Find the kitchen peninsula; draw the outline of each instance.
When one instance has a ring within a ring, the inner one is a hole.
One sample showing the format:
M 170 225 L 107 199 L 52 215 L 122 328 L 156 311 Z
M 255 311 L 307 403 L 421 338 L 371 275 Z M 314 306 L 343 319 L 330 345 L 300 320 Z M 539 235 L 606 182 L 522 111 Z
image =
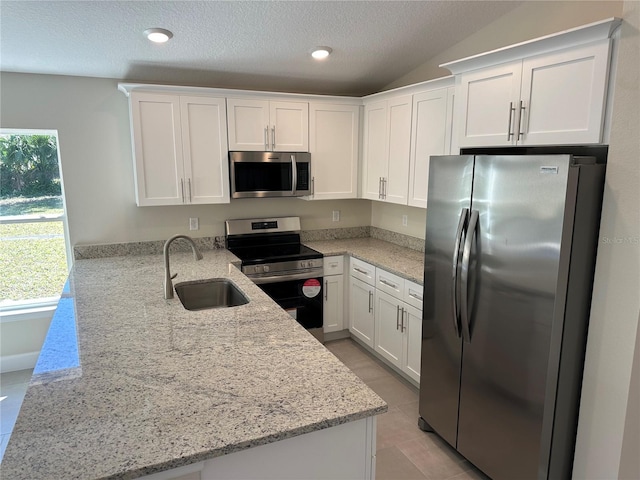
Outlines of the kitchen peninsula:
M 175 478 L 195 472 L 203 478 L 244 478 L 258 475 L 264 478 L 317 478 L 373 478 L 375 470 L 375 415 L 386 411 L 387 404 L 231 264 L 236 258 L 225 249 L 204 251 L 204 260 L 195 262 L 191 253 L 171 254 L 172 272 L 179 274 L 174 282 L 223 277 L 230 279 L 251 300 L 244 306 L 196 311 L 185 310 L 178 298 L 164 300 L 162 255 L 144 255 L 77 260 L 69 278 L 69 297 L 74 305 L 59 314 L 73 315 L 77 333 L 78 365 L 56 372 L 35 372 L 2 463 L 2 476 L 13 479 L 102 478 Z

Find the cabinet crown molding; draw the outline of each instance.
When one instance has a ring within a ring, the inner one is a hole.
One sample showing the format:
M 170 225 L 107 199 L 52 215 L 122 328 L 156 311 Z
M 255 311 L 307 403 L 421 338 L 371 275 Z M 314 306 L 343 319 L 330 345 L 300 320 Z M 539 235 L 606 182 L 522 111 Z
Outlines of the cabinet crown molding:
M 440 67 L 448 69 L 453 75 L 494 65 L 514 61 L 533 56 L 589 43 L 610 38 L 617 27 L 622 23 L 622 19 L 615 17 L 611 17 L 603 20 L 512 45 L 460 59 L 439 65 Z

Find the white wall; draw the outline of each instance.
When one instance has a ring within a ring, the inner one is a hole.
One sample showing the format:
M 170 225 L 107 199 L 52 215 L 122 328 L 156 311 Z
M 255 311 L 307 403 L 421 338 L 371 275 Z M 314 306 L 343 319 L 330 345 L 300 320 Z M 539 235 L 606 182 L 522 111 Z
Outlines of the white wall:
M 624 441 L 635 442 L 635 461 L 640 455 L 637 441 L 640 425 L 637 420 L 638 405 L 628 405 L 631 394 L 631 378 L 640 309 L 640 93 L 640 2 L 629 1 L 624 3 L 624 15 L 614 91 L 613 114 L 600 235 L 580 412 L 574 471 L 574 479 L 617 479 L 622 461 L 627 469 L 629 458 L 622 459 L 622 451 L 627 449 Z M 635 435 L 628 431 L 624 429 L 635 429 Z
M 132 155 L 127 98 L 117 90 L 117 80 L 77 77 L 5 73 L 0 74 L 0 127 L 7 128 L 52 129 L 58 131 L 62 171 L 68 217 L 70 241 L 72 245 L 128 242 L 166 239 L 174 233 L 188 233 L 194 237 L 220 235 L 224 234 L 224 219 L 292 215 L 301 216 L 302 228 L 308 230 L 370 225 L 371 202 L 363 200 L 309 202 L 291 198 L 269 199 L 238 199 L 226 205 L 207 205 L 139 208 L 135 205 Z M 188 217 L 199 217 L 200 231 L 188 232 Z M 340 222 L 332 222 L 332 210 L 341 210 Z

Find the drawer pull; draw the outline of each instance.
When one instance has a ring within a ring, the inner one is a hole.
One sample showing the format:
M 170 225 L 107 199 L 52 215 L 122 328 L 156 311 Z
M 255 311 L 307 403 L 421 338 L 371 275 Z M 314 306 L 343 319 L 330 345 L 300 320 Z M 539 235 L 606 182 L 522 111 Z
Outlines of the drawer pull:
M 364 275 L 369 275 L 369 272 L 358 268 L 357 267 L 353 267 L 354 270 Z
M 380 280 L 379 278 L 380 283 L 381 283 L 387 286 L 397 290 L 398 289 L 397 285 L 396 285 L 385 280 L 381 278 Z
M 423 301 L 423 297 L 422 296 L 418 294 L 413 292 L 410 289 L 409 294 L 409 296 L 418 300 L 422 302 Z

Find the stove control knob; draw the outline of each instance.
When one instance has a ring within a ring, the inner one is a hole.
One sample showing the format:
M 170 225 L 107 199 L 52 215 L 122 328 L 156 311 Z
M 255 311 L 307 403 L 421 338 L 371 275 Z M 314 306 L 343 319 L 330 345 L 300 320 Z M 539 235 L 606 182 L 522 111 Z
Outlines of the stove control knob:
M 268 265 L 264 265 L 262 268 L 265 273 L 269 272 L 270 268 Z
M 304 263 L 306 262 L 302 261 L 300 263 L 300 267 L 302 268 L 306 268 L 308 265 Z
M 262 269 L 262 267 L 258 265 L 259 266 L 255 266 L 255 273 L 261 273 Z

